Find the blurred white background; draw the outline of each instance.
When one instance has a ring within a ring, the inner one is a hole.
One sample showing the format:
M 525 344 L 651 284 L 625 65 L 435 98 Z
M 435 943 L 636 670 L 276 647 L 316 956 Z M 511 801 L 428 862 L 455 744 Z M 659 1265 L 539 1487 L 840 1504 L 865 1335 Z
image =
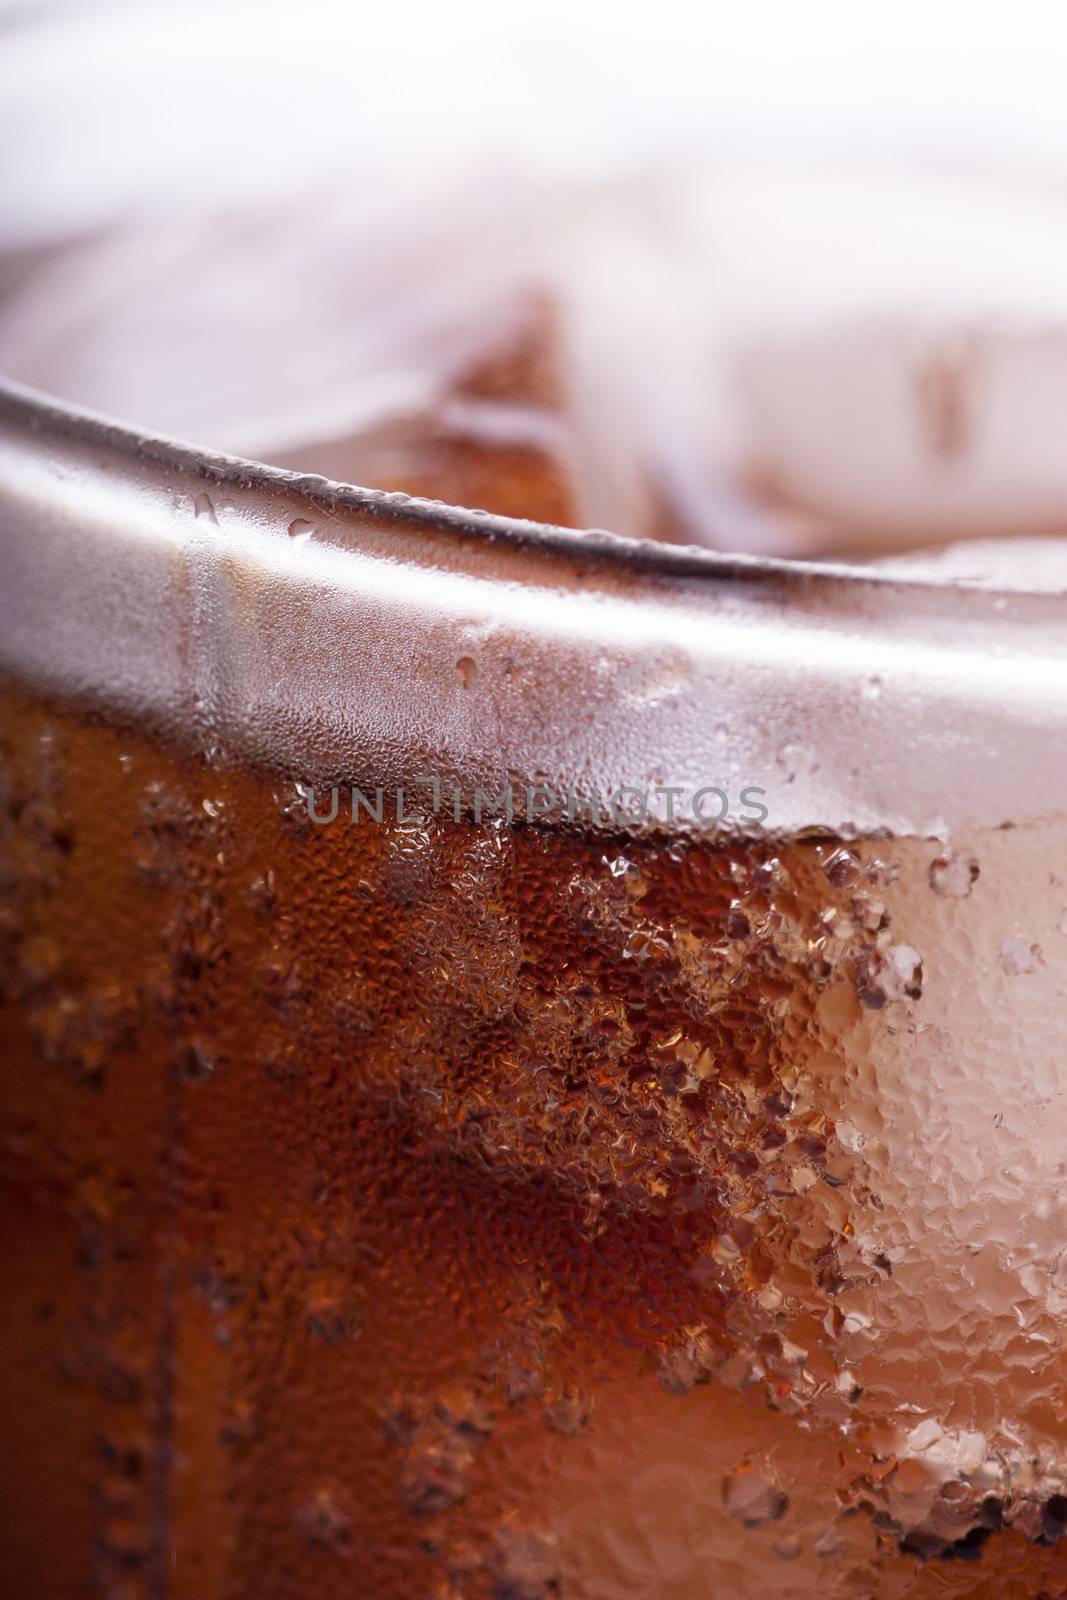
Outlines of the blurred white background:
M 602 173 L 679 151 L 689 156 L 764 147 L 889 154 L 911 149 L 937 158 L 980 153 L 989 161 L 1067 162 L 1067 9 L 1057 0 L 668 0 L 652 5 L 546 0 L 518 5 L 492 0 L 395 0 L 375 6 L 360 0 L 200 0 L 147 4 L 142 0 L 4 0 L 5 31 L 0 59 L 0 147 L 5 153 L 0 227 L 7 243 L 38 238 L 72 222 L 150 202 L 170 206 L 244 192 L 247 196 L 305 182 L 309 166 L 343 184 L 405 172 L 428 184 L 488 161 L 546 174 Z
M 372 421 L 438 413 L 455 377 L 490 345 L 531 285 L 551 292 L 567 382 L 565 417 L 520 417 L 519 426 L 561 431 L 580 522 L 644 534 L 663 506 L 685 539 L 799 553 L 849 542 L 885 547 L 977 533 L 1061 531 L 1067 519 L 1067 43 L 1063 0 L 665 0 L 655 5 L 406 1 L 379 6 L 329 0 L 139 1 L 0 0 L 0 371 L 70 399 L 197 443 L 386 485 L 344 444 Z M 774 487 L 758 516 L 734 492 L 740 483 Z M 47 255 L 54 242 L 82 237 L 67 259 Z

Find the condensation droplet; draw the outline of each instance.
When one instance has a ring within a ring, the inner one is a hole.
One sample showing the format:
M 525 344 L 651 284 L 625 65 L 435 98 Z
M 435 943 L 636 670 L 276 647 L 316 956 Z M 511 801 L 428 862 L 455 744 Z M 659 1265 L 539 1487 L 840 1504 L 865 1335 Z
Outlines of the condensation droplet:
M 445 1447 L 426 1444 L 412 1453 L 401 1485 L 404 1498 L 413 1515 L 421 1517 L 444 1511 L 466 1496 L 468 1486 L 464 1458 Z
M 351 1518 L 344 1501 L 342 1492 L 330 1486 L 324 1486 L 317 1489 L 312 1496 L 297 1512 L 297 1521 L 309 1546 L 335 1553 L 343 1553 L 349 1549 Z
M 494 1600 L 546 1600 L 559 1594 L 560 1570 L 552 1540 L 544 1535 L 512 1527 L 502 1527 L 498 1532 L 490 1558 L 493 1581 L 490 1592 Z
M 212 1077 L 216 1069 L 216 1063 L 205 1047 L 197 1043 L 192 1043 L 179 1050 L 176 1061 L 176 1075 L 181 1082 L 188 1083 L 202 1082 Z
M 929 869 L 929 883 L 934 892 L 943 898 L 962 899 L 969 897 L 980 872 L 978 861 L 971 857 L 948 850 L 933 861 Z
M 654 663 L 641 685 L 632 697 L 635 704 L 642 706 L 653 706 L 677 693 L 693 678 L 693 665 L 687 654 L 680 649 L 668 650 Z
M 868 963 L 865 979 L 860 988 L 860 1000 L 867 1009 L 879 1009 L 887 1003 L 908 999 L 915 1000 L 921 998 L 923 978 L 922 956 L 913 946 L 897 944 L 876 952 L 873 960 Z
M 1038 945 L 1020 937 L 1014 937 L 1006 940 L 1000 945 L 999 960 L 1002 970 L 1009 976 L 1017 976 L 1033 973 L 1042 962 L 1042 955 Z
M 588 1424 L 589 1416 L 589 1407 L 579 1394 L 568 1390 L 557 1401 L 545 1408 L 543 1415 L 543 1420 L 546 1426 L 566 1436 L 573 1436 L 583 1431 Z
M 201 492 L 196 495 L 193 500 L 194 515 L 198 520 L 202 518 L 217 526 L 217 515 L 212 501 L 206 493 Z
M 463 656 L 457 660 L 456 667 L 463 688 L 468 689 L 472 686 L 477 675 L 477 664 L 471 656 Z
M 756 1527 L 768 1521 L 777 1520 L 784 1514 L 788 1503 L 786 1495 L 752 1467 L 745 1464 L 723 1479 L 722 1488 L 723 1502 L 728 1513 L 747 1527 Z
M 830 883 L 837 888 L 851 887 L 860 876 L 860 862 L 854 854 L 845 848 L 841 848 L 829 856 L 823 864 L 823 870 Z
M 306 519 L 297 517 L 289 523 L 287 531 L 290 538 L 299 543 L 305 543 L 310 540 L 314 532 L 314 525 Z

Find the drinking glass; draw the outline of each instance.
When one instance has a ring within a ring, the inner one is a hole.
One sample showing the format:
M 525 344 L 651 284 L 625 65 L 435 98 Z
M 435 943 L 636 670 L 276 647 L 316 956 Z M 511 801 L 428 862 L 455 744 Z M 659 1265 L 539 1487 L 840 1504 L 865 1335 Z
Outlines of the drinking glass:
M 1039 1595 L 1062 1582 L 1065 1493 L 1062 1026 L 1067 895 L 1062 873 L 1065 688 L 1063 594 L 984 582 L 740 558 L 480 516 L 186 450 L 9 388 L 2 398 L 4 765 L 5 1384 L 8 1396 L 6 1584 L 40 1594 L 690 1597 L 715 1594 Z
M 707 193 L 682 175 L 495 187 L 490 230 L 454 183 L 415 198 L 400 181 L 297 207 L 148 216 L 111 195 L 54 191 L 73 234 L 61 247 L 42 197 L 36 238 L 2 254 L 0 356 L 18 381 L 0 386 L 0 1095 L 3 1138 L 3 1592 L 52 1600 L 744 1600 L 1038 1600 L 1067 1594 L 1067 1437 L 1064 1024 L 1067 971 L 1067 493 L 1056 426 L 1065 387 L 1059 195 L 1042 177 L 987 208 L 972 174 L 949 194 L 929 172 L 767 176 L 728 161 Z M 172 38 L 184 142 L 252 35 L 221 21 L 211 49 Z M 61 135 L 93 27 L 67 15 L 44 24 L 39 128 Z M 102 50 L 130 127 L 156 114 L 139 53 Z M 205 170 L 173 149 L 139 198 Z M 271 128 L 299 136 L 301 106 L 270 101 Z

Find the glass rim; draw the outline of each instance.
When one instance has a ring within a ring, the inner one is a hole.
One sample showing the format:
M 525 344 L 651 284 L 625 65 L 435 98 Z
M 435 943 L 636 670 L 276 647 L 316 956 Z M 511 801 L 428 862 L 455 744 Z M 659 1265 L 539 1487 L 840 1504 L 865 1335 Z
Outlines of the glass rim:
M 35 430 L 43 425 L 73 440 L 97 441 L 121 453 L 185 472 L 191 470 L 219 484 L 266 490 L 287 490 L 327 504 L 332 513 L 352 511 L 382 522 L 414 524 L 425 531 L 479 538 L 488 543 L 603 563 L 621 572 L 723 583 L 731 580 L 785 582 L 834 588 L 846 584 L 940 592 L 971 591 L 1014 598 L 1067 599 L 1067 587 L 1005 586 L 995 581 L 935 571 L 921 572 L 893 570 L 897 561 L 908 558 L 908 549 L 881 565 L 843 559 L 824 560 L 748 554 L 619 534 L 600 527 L 579 527 L 535 521 L 383 489 L 373 489 L 192 444 L 163 433 L 139 430 L 137 426 L 0 375 L 0 406 Z
M 699 832 L 705 810 L 680 818 L 668 795 L 723 795 L 733 809 L 711 820 L 736 833 L 739 797 L 766 796 L 766 834 L 947 838 L 970 826 L 1013 826 L 1063 812 L 1067 783 L 1067 640 L 1062 592 L 1001 590 L 981 582 L 705 551 L 521 521 L 345 484 L 177 444 L 10 384 L 0 384 L 0 501 L 5 582 L 0 587 L 0 666 L 14 684 L 180 741 L 199 754 L 227 753 L 305 783 L 397 786 L 438 779 L 495 794 L 513 783 L 582 799 L 623 790 L 651 794 L 662 809 L 637 823 Z

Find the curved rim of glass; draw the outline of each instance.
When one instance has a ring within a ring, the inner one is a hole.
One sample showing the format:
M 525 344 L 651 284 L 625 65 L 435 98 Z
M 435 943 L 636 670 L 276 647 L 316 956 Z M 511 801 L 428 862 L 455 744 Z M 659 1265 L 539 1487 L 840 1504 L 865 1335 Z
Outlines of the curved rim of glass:
M 415 524 L 428 532 L 459 535 L 527 550 L 604 563 L 615 569 L 652 577 L 781 582 L 831 587 L 843 583 L 938 592 L 965 592 L 1046 599 L 1067 598 L 1067 587 L 1004 586 L 996 582 L 939 573 L 898 572 L 860 563 L 752 555 L 617 534 L 601 528 L 578 528 L 517 518 L 388 490 L 368 488 L 201 447 L 135 426 L 22 384 L 0 374 L 0 400 L 35 429 L 44 424 L 72 439 L 89 438 L 125 454 L 196 474 L 203 480 L 236 488 L 293 491 L 334 512 L 353 511 L 387 524 Z

